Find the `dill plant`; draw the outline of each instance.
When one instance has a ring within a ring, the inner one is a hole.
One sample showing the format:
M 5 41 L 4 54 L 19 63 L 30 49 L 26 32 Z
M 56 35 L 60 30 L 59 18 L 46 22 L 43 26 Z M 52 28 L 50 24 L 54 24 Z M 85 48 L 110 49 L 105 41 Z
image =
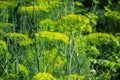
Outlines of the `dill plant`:
M 120 42 L 119 34 L 115 34 L 120 30 L 114 28 L 118 28 L 119 22 L 119 1 L 107 0 L 103 1 L 99 0 L 80 0 L 82 1 L 76 0 L 63 0 L 65 1 L 57 0 L 13 0 L 8 1 L 0 1 L 0 41 L 0 79 L 7 80 L 52 80 L 94 80 L 98 79 L 103 80 L 119 80 L 120 61 L 119 56 L 120 58 L 120 46 L 119 42 Z M 101 33 L 105 31 L 107 33 Z
M 56 80 L 56 78 L 54 78 L 51 74 L 47 73 L 37 73 L 33 78 L 33 80 Z

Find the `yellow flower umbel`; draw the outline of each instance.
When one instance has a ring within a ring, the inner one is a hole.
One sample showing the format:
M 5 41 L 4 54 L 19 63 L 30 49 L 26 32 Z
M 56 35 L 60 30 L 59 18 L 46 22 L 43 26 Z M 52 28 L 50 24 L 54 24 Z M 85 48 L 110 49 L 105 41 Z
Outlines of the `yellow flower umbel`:
M 22 64 L 18 64 L 19 75 L 20 74 L 22 76 L 27 77 L 29 73 L 28 72 L 27 68 Z
M 45 73 L 37 73 L 33 78 L 33 80 L 56 80 L 56 78 L 54 78 L 51 74 L 47 73 L 43 72 Z
M 119 21 L 120 19 L 120 12 L 116 11 L 109 11 L 105 13 L 105 16 L 111 18 L 109 19 L 114 19 Z
M 98 16 L 94 14 L 89 12 L 89 13 L 86 14 L 86 15 L 89 19 L 91 23 L 91 25 L 92 25 L 96 26 L 97 24 L 97 22 Z
M 42 39 L 40 38 L 45 38 L 51 41 L 61 41 L 67 44 L 68 44 L 69 40 L 69 38 L 64 34 L 56 32 L 43 31 L 35 34 L 37 40 Z
M 48 8 L 50 7 L 46 6 L 32 6 L 26 7 L 25 6 L 21 7 L 18 11 L 18 12 L 22 13 L 26 12 L 24 13 L 29 13 L 29 14 L 33 12 L 33 10 L 36 11 L 40 11 L 49 12 L 49 9 Z
M 68 35 L 70 32 L 70 31 L 74 32 L 74 33 L 82 31 L 80 32 L 92 32 L 92 26 L 91 26 L 89 18 L 88 18 L 85 16 L 80 14 L 78 15 L 74 14 L 70 14 L 66 16 L 62 16 L 60 20 L 59 18 L 55 23 L 55 29 L 56 27 L 58 31 L 67 33 Z
M 15 7 L 17 4 L 16 5 L 17 1 L 8 1 L 10 0 L 6 1 L 2 1 L 2 0 L 0 2 L 0 9 L 6 9 L 10 7 Z
M 22 46 L 28 45 L 33 43 L 33 39 L 32 41 L 29 37 L 28 39 L 28 35 L 17 33 L 9 33 L 8 35 L 10 39 L 15 41 L 18 42 L 19 45 Z
M 100 46 L 103 44 L 105 44 L 108 45 L 106 44 L 112 45 L 116 45 L 116 47 L 119 43 L 118 39 L 114 36 L 111 34 L 106 33 L 102 33 L 98 32 L 100 33 L 93 33 L 88 35 L 84 37 L 86 42 L 92 44 Z

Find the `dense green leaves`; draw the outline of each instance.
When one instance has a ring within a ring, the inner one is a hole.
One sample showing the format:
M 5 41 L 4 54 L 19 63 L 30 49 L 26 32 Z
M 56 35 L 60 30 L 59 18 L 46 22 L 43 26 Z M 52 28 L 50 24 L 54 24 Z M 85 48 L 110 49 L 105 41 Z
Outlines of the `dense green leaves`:
M 0 57 L 0 80 L 32 80 L 30 79 L 37 80 L 119 80 L 120 62 L 120 36 L 119 31 L 120 31 L 119 27 L 120 23 L 120 1 L 110 0 L 71 0 L 10 0 L 6 1 L 2 0 L 4 1 L 0 1 Z
M 1 3 L 0 8 L 1 9 L 6 9 L 10 7 L 15 7 L 17 2 L 18 1 L 0 1 L 0 5 Z
M 3 52 L 7 49 L 6 43 L 4 41 L 0 40 L 0 55 L 4 53 Z
M 90 43 L 90 44 L 99 46 L 106 45 L 110 45 L 108 46 L 113 45 L 111 46 L 117 45 L 115 46 L 119 45 L 119 43 L 118 39 L 111 34 L 103 33 L 94 33 L 90 34 L 86 36 L 85 37 L 86 43 Z

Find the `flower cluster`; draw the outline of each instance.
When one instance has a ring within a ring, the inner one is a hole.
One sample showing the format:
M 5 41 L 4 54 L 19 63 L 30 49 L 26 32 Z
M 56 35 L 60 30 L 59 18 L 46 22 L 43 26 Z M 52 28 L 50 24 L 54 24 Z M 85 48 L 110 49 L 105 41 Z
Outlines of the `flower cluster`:
M 97 21 L 95 20 L 99 17 L 97 16 L 96 15 L 92 13 L 89 13 L 85 15 L 90 19 L 90 21 L 93 25 L 97 25 Z
M 54 78 L 51 74 L 47 73 L 43 72 L 45 73 L 37 73 L 33 78 L 33 80 L 56 80 L 56 78 Z
M 17 11 L 21 13 L 22 13 L 26 12 L 24 13 L 32 13 L 34 11 L 38 11 L 36 12 L 40 11 L 49 12 L 52 8 L 54 4 L 58 3 L 58 0 L 51 0 L 53 1 L 49 0 L 37 0 L 37 5 L 33 6 L 28 6 L 30 7 L 25 6 L 23 6 Z
M 56 27 L 58 31 L 64 32 L 68 31 L 68 33 L 71 31 L 76 32 L 80 32 L 78 31 L 85 32 L 92 32 L 92 27 L 91 27 L 89 18 L 87 18 L 87 17 L 80 14 L 78 15 L 72 14 L 68 14 L 70 15 L 64 16 L 60 19 L 58 19 L 55 23 L 55 27 L 56 25 L 55 29 Z
M 10 6 L 16 6 L 17 1 L 0 1 L 0 9 L 5 9 L 9 7 Z
M 51 41 L 61 41 L 67 44 L 68 44 L 69 40 L 69 38 L 64 34 L 56 32 L 42 31 L 43 32 L 39 32 L 35 34 L 37 40 L 42 39 L 40 38 L 45 38 Z
M 94 44 L 99 46 L 103 44 L 114 45 L 118 45 L 119 43 L 118 39 L 114 36 L 112 34 L 102 33 L 94 33 L 90 34 L 86 36 L 85 35 L 85 40 L 91 44 Z
M 22 64 L 18 64 L 19 75 L 20 74 L 26 76 L 28 76 L 28 72 L 27 68 L 23 65 Z
M 23 13 L 30 13 L 28 14 L 33 13 L 33 11 L 40 11 L 49 12 L 49 7 L 47 6 L 32 6 L 26 7 L 25 6 L 21 7 L 18 11 L 18 12 Z
M 28 35 L 17 33 L 9 33 L 7 36 L 12 40 L 13 40 L 17 41 L 20 46 L 23 46 L 28 45 L 33 43 L 33 39 L 32 41 L 29 37 L 28 39 Z
M 105 13 L 105 16 L 110 18 L 113 19 L 120 20 L 120 12 L 116 11 L 109 11 Z
M 54 31 L 54 24 L 52 20 L 50 19 L 43 19 L 43 20 L 39 22 L 39 27 L 40 29 L 45 30 Z

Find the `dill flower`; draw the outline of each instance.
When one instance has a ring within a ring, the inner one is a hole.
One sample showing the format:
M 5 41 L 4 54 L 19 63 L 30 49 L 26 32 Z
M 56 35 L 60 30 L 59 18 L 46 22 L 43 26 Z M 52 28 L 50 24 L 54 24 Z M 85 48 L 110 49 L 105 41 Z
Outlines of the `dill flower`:
M 19 33 L 9 33 L 8 35 L 11 40 L 13 40 L 17 41 L 20 46 L 23 46 L 28 45 L 33 43 L 33 39 L 32 41 L 29 37 L 28 39 L 28 35 L 23 34 Z
M 80 31 L 85 32 L 92 32 L 92 26 L 91 26 L 89 18 L 88 18 L 85 16 L 80 14 L 78 15 L 74 14 L 70 14 L 68 15 L 60 17 L 62 18 L 57 20 L 55 25 L 58 31 L 65 32 L 65 33 L 69 33 L 71 30 L 75 33 Z
M 56 80 L 56 78 L 54 78 L 51 74 L 47 73 L 43 72 L 45 73 L 37 73 L 33 78 L 33 80 Z
M 41 31 L 43 32 L 39 32 L 35 34 L 37 40 L 39 40 L 41 38 L 46 38 L 51 41 L 61 41 L 67 44 L 68 44 L 69 40 L 69 38 L 64 34 L 57 32 L 53 32 L 45 31 Z

